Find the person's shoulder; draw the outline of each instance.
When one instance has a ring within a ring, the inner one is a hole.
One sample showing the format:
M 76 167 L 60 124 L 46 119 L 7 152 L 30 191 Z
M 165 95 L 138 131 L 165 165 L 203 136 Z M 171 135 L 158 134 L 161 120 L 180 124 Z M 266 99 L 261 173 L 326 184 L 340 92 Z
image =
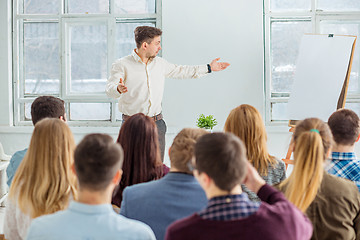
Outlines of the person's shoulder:
M 132 185 L 125 188 L 124 192 L 128 192 L 126 193 L 131 194 L 145 193 L 148 192 L 145 190 L 158 189 L 159 184 L 160 185 L 162 185 L 163 181 L 163 178 L 160 179 L 151 181 L 137 184 Z
M 115 214 L 115 220 L 117 223 L 118 228 L 118 232 L 121 233 L 125 232 L 133 234 L 140 237 L 141 236 L 154 236 L 154 234 L 151 228 L 146 224 L 140 221 L 132 219 L 127 218 L 121 215 Z M 143 239 L 147 239 L 149 238 L 145 238 Z
M 358 198 L 359 194 L 358 189 L 355 183 L 348 179 L 339 177 L 336 176 L 328 173 L 324 173 L 323 179 L 320 191 L 324 193 L 334 197 L 339 196 L 350 198 L 354 198 L 354 197 Z
M 30 228 L 31 230 L 31 232 L 38 233 L 42 233 L 49 232 L 54 228 L 58 228 L 61 224 L 61 220 L 63 215 L 66 214 L 66 210 L 62 210 L 55 213 L 41 216 L 36 218 L 32 220 Z
M 202 220 L 198 214 L 195 213 L 187 217 L 177 220 L 171 224 L 169 225 L 168 230 L 170 232 L 178 232 L 183 230 L 181 229 L 185 229 L 189 228 L 194 227 L 196 228 L 196 225 L 202 221 Z
M 26 147 L 26 149 L 18 151 L 13 154 L 12 158 L 23 158 L 25 155 L 28 149 Z

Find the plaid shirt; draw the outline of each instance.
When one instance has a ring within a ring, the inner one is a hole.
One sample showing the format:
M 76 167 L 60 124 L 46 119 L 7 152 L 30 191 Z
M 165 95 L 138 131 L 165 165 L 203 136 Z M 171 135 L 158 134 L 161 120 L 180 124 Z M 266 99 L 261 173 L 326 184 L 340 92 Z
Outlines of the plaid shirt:
M 207 208 L 199 212 L 199 216 L 204 219 L 211 220 L 217 220 L 224 221 L 235 220 L 248 217 L 256 212 L 260 206 L 262 202 L 254 202 L 250 201 L 246 193 L 243 193 L 239 195 L 230 195 L 215 197 L 209 200 Z
M 332 156 L 329 163 L 326 167 L 327 172 L 336 176 L 348 179 L 354 182 L 357 186 L 360 192 L 360 161 L 356 159 L 355 153 L 353 152 L 332 152 Z

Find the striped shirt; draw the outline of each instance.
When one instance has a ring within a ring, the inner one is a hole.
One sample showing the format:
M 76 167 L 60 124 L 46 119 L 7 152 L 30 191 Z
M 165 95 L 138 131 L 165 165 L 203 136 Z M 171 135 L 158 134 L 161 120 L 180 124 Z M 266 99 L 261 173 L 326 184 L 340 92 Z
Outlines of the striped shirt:
M 253 214 L 256 213 L 262 202 L 254 202 L 250 201 L 246 193 L 243 193 L 238 195 L 228 195 L 215 197 L 210 199 L 206 208 L 198 213 L 201 218 L 209 220 L 228 221 L 232 220 L 236 220 L 248 217 Z
M 326 167 L 326 171 L 331 174 L 339 177 L 348 179 L 354 182 L 357 186 L 360 192 L 360 161 L 356 159 L 355 153 L 353 152 L 332 152 L 332 155 Z

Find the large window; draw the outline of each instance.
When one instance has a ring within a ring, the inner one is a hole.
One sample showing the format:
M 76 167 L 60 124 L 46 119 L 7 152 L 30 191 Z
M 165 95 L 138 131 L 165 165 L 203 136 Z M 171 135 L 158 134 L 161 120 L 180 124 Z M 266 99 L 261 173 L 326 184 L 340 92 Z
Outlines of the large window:
M 64 99 L 68 120 L 71 125 L 96 125 L 107 126 L 115 125 L 121 118 L 117 108 L 117 100 L 109 99 L 104 92 L 106 83 L 112 63 L 116 59 L 130 54 L 135 45 L 133 32 L 136 26 L 143 25 L 161 27 L 161 0 L 15 0 L 13 8 L 14 30 L 13 46 L 14 86 L 14 117 L 15 125 L 31 125 L 30 107 L 33 100 L 37 97 L 43 95 L 52 95 Z
M 295 1 L 281 0 L 264 0 L 265 56 L 265 81 L 266 103 L 266 122 L 269 124 L 282 124 L 287 123 L 287 104 L 290 94 L 296 68 L 296 62 L 301 39 L 304 33 L 352 35 L 360 36 L 360 0 L 299 0 Z M 360 39 L 358 37 L 356 46 L 348 90 L 347 101 L 345 107 L 352 109 L 360 115 L 360 89 L 359 80 L 360 63 L 359 58 L 360 52 L 359 43 Z

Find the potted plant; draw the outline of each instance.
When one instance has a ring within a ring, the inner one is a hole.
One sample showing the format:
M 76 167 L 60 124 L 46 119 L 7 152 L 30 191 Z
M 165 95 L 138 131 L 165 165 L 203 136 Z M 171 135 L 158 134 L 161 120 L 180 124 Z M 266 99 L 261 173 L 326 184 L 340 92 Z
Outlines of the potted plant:
M 197 120 L 197 125 L 199 128 L 210 129 L 212 132 L 213 127 L 217 125 L 217 122 L 215 118 L 211 115 L 206 116 L 203 114 L 201 114 Z

